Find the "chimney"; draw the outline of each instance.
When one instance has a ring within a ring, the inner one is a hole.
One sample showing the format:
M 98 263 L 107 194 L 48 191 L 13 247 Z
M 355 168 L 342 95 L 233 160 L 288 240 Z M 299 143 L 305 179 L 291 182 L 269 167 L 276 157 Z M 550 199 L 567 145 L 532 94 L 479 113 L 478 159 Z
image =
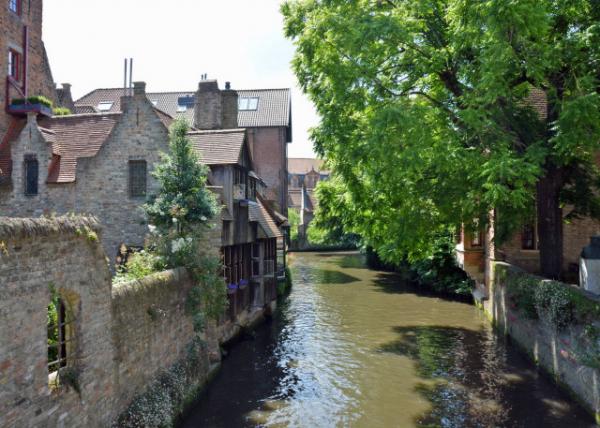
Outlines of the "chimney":
M 146 95 L 146 83 L 144 82 L 134 82 L 133 85 L 133 90 L 134 96 L 141 95 Z
M 237 91 L 231 89 L 231 85 L 230 82 L 226 82 L 226 89 L 222 91 L 223 107 L 223 114 L 222 125 L 223 129 L 234 129 L 238 128 L 238 95 Z
M 196 95 L 194 114 L 194 127 L 201 130 L 207 130 L 222 129 L 223 123 L 223 97 L 216 80 L 202 80 L 199 85 Z
M 67 108 L 72 111 L 75 111 L 75 107 L 71 93 L 71 89 L 72 85 L 68 83 L 62 83 L 62 88 L 56 88 L 57 98 L 57 103 L 58 107 L 62 107 Z

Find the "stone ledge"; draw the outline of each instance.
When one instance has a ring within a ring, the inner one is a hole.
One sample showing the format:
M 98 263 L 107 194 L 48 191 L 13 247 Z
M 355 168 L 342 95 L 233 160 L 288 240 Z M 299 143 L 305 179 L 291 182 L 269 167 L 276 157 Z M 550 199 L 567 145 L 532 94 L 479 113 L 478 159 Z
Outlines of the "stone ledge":
M 95 217 L 72 216 L 60 216 L 62 217 L 46 218 L 42 217 L 38 218 L 24 218 L 0 217 L 0 239 L 19 239 L 43 236 L 71 234 L 75 235 L 81 233 L 82 229 L 87 228 L 95 232 L 99 232 L 101 228 Z

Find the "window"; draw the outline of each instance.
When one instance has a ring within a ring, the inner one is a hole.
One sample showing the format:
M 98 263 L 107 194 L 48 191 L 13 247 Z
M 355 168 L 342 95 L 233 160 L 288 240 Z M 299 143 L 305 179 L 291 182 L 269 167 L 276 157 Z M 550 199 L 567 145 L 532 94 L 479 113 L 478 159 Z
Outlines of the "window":
M 105 101 L 104 102 L 100 102 L 97 107 L 98 110 L 102 112 L 110 111 L 113 105 L 113 102 Z
M 13 12 L 19 15 L 21 14 L 21 0 L 9 0 L 9 9 Z
M 146 161 L 142 160 L 133 160 L 129 162 L 129 177 L 130 197 L 141 197 L 146 196 L 147 176 L 147 165 Z
M 187 106 L 183 105 L 178 105 L 177 109 L 177 113 L 185 113 L 187 110 Z
M 9 49 L 8 56 L 8 76 L 9 76 L 18 81 L 20 80 L 21 76 L 20 57 L 21 57 L 19 53 L 13 49 Z
M 481 231 L 477 231 L 472 233 L 471 238 L 471 247 L 481 247 L 483 242 L 483 234 Z
M 50 303 L 47 309 L 47 358 L 49 378 L 49 386 L 54 387 L 58 387 L 60 383 L 59 375 L 62 369 L 72 364 L 71 355 L 74 348 L 73 337 L 74 339 L 74 318 L 72 312 L 68 310 L 64 300 L 55 289 L 51 289 L 52 294 Z
M 156 100 L 151 100 L 151 103 L 154 104 L 152 105 L 156 107 L 158 103 L 158 101 Z
M 38 191 L 39 165 L 35 155 L 26 155 L 24 163 L 25 183 L 25 194 L 30 196 L 37 195 Z
M 521 236 L 522 246 L 522 250 L 535 250 L 537 247 L 537 240 L 535 228 L 535 224 L 528 224 L 523 227 Z
M 239 110 L 257 110 L 259 97 L 240 97 L 238 102 L 238 106 Z

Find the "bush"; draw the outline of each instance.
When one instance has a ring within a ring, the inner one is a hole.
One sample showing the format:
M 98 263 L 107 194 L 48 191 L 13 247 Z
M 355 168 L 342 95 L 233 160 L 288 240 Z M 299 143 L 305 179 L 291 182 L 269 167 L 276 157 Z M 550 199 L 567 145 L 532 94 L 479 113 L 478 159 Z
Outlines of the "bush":
M 140 279 L 157 272 L 164 270 L 166 265 L 162 257 L 150 251 L 142 250 L 131 255 L 125 266 L 119 267 L 113 283 L 120 283 Z
M 433 250 L 430 256 L 411 263 L 410 268 L 416 278 L 417 283 L 422 286 L 429 288 L 439 293 L 463 296 L 470 296 L 474 285 L 473 282 L 463 270 L 458 267 L 455 257 L 455 245 L 452 235 L 439 237 L 433 244 Z
M 573 322 L 573 315 L 572 304 L 569 293 L 566 286 L 556 281 L 541 281 L 535 289 L 535 306 L 539 317 L 548 321 L 557 329 L 562 329 Z
M 53 110 L 53 114 L 54 116 L 58 116 L 71 115 L 72 113 L 70 109 L 62 107 L 55 107 Z

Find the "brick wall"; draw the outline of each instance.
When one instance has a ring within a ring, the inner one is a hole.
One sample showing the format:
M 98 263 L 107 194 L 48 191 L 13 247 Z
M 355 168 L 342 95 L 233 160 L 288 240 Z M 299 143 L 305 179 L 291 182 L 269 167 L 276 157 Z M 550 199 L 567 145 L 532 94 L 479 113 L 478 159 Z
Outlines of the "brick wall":
M 10 117 L 4 110 L 6 99 L 5 85 L 8 65 L 8 51 L 9 47 L 23 53 L 27 50 L 28 56 L 28 68 L 27 72 L 29 89 L 29 95 L 42 95 L 54 101 L 56 100 L 55 88 L 48 60 L 42 39 L 42 0 L 34 0 L 28 1 L 22 0 L 22 13 L 20 17 L 8 9 L 8 1 L 3 2 L 0 8 L 0 26 L 1 30 L 0 37 L 0 140 L 7 130 Z M 24 46 L 23 30 L 26 25 L 28 29 L 29 46 L 26 50 Z M 21 97 L 15 90 L 10 92 L 10 97 Z
M 0 218 L 0 387 L 0 427 L 30 427 L 34 426 L 63 427 L 79 426 L 92 427 L 107 427 L 124 411 L 134 397 L 142 393 L 160 374 L 185 357 L 186 347 L 195 337 L 190 319 L 185 312 L 186 292 L 192 284 L 184 271 L 178 270 L 161 273 L 132 283 L 111 287 L 108 265 L 101 245 L 89 236 L 85 229 L 98 231 L 98 223 L 94 220 L 72 217 L 51 219 L 16 219 Z M 75 317 L 74 349 L 67 354 L 69 365 L 78 368 L 80 393 L 66 386 L 51 389 L 48 385 L 47 350 L 47 308 L 50 302 L 50 287 L 51 283 L 66 300 Z M 206 381 L 209 354 L 218 359 L 216 331 L 211 327 L 206 338 L 210 346 L 199 355 L 204 364 L 200 369 L 204 376 L 196 382 Z M 207 241 L 213 239 L 220 229 L 216 228 L 207 234 Z
M 265 196 L 266 200 L 273 204 L 273 208 L 285 215 L 287 214 L 287 183 L 288 179 L 287 170 L 287 153 L 286 132 L 285 128 L 274 128 L 252 128 L 249 132 L 249 138 L 254 167 L 257 173 L 267 183 L 267 188 Z

